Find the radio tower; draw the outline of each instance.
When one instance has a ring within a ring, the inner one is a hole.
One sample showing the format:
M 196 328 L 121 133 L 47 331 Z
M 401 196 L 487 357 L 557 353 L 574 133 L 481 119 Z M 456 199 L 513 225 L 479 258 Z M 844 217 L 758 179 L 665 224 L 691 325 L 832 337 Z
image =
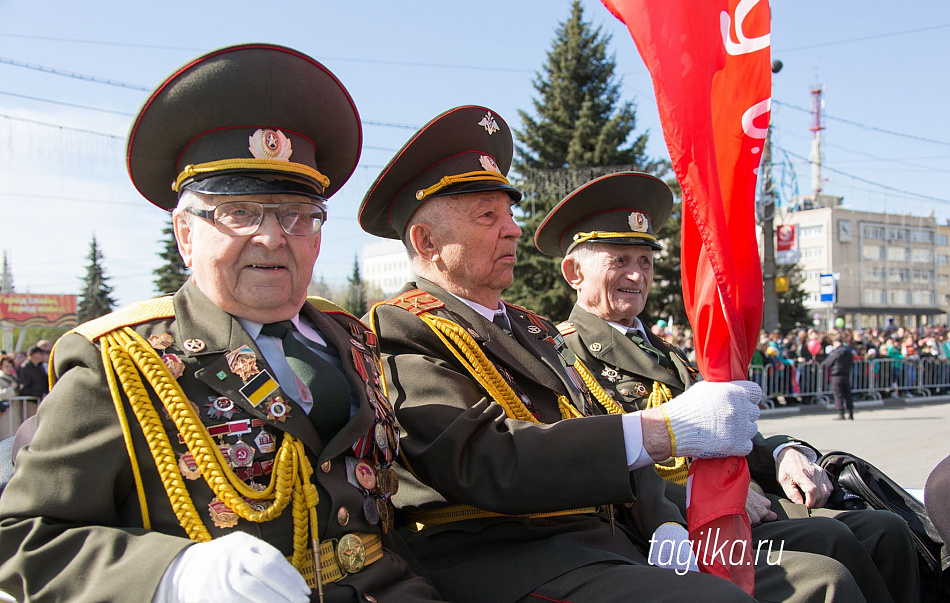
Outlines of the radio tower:
M 818 205 L 818 197 L 822 190 L 822 181 L 821 168 L 822 164 L 821 143 L 821 132 L 824 128 L 821 118 L 821 112 L 823 105 L 822 97 L 823 91 L 823 85 L 817 85 L 810 91 L 812 96 L 811 111 L 813 120 L 810 129 L 813 133 L 812 147 L 809 159 L 812 169 L 812 185 L 814 193 L 813 203 L 816 208 Z

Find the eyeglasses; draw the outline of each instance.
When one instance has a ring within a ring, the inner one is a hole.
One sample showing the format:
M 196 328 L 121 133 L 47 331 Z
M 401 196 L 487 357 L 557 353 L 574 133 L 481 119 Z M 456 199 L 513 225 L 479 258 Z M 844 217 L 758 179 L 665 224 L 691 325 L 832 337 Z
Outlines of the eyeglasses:
M 262 203 L 251 201 L 234 201 L 217 204 L 211 211 L 188 207 L 184 209 L 190 213 L 210 221 L 223 233 L 241 236 L 253 235 L 258 231 L 267 209 L 273 209 L 279 224 L 286 234 L 294 236 L 309 236 L 318 233 L 326 220 L 326 210 L 321 206 L 306 202 Z

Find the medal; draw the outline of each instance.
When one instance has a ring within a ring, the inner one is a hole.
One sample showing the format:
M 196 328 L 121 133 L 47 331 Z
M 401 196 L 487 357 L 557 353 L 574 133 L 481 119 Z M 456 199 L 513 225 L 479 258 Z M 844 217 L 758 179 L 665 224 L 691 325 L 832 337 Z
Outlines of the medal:
M 381 498 L 375 500 L 376 504 L 381 528 L 383 533 L 387 533 L 393 524 L 393 517 L 392 510 L 389 505 L 388 501 Z
M 248 467 L 252 465 L 255 453 L 253 448 L 242 440 L 240 439 L 230 448 L 229 455 L 230 463 L 232 467 Z
M 619 373 L 617 370 L 608 367 L 603 369 L 601 375 L 605 378 L 611 383 L 615 383 L 619 381 L 620 378 Z
M 386 492 L 390 496 L 395 496 L 399 488 L 399 479 L 396 471 L 389 467 L 385 467 L 380 469 L 380 474 L 386 474 L 386 479 L 387 485 Z
M 184 373 L 184 363 L 176 354 L 164 354 L 162 359 L 169 371 L 176 380 Z
M 164 350 L 171 346 L 173 342 L 173 339 L 171 335 L 167 333 L 161 333 L 163 334 L 153 335 L 148 338 L 148 342 L 152 347 L 160 352 L 164 352 Z
M 234 416 L 235 409 L 233 401 L 225 397 L 209 396 L 209 402 L 203 405 L 208 408 L 207 413 L 208 418 L 219 419 L 221 418 L 230 419 Z
M 345 507 L 340 507 L 337 514 L 337 520 L 340 526 L 346 526 L 349 521 L 349 510 Z
M 541 333 L 541 329 L 537 326 L 532 324 L 527 327 L 527 331 L 531 334 L 536 335 Z
M 224 529 L 233 527 L 237 525 L 239 516 L 224 503 L 215 497 L 208 506 L 210 515 L 213 522 L 216 527 Z
M 374 491 L 377 486 L 377 481 L 376 474 L 372 467 L 364 460 L 360 460 L 355 467 L 355 476 L 357 481 L 362 487 L 368 491 Z
M 363 505 L 363 512 L 367 522 L 373 525 L 377 525 L 380 519 L 378 509 L 374 498 L 368 496 L 364 498 Z

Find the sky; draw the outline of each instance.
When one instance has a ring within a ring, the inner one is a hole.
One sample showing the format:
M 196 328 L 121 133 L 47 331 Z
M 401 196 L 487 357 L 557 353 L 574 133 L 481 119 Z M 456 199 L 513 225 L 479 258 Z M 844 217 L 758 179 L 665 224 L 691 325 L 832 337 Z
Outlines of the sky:
M 361 165 L 341 191 L 332 198 L 315 275 L 332 285 L 344 285 L 363 246 L 377 239 L 361 231 L 355 219 L 361 198 L 383 166 L 417 128 L 446 109 L 465 104 L 481 104 L 493 109 L 515 129 L 521 128 L 519 110 L 533 114 L 534 82 L 560 23 L 569 16 L 570 0 L 451 2 L 432 0 L 339 2 L 288 0 L 266 3 L 244 1 L 70 2 L 63 0 L 0 0 L 0 249 L 7 254 L 17 293 L 79 293 L 93 235 L 98 240 L 115 298 L 123 304 L 155 295 L 153 281 L 167 215 L 144 200 L 130 184 L 125 168 L 125 137 L 132 119 L 152 89 L 184 62 L 218 47 L 245 42 L 270 42 L 293 47 L 321 61 L 346 85 L 358 108 L 365 128 Z M 780 170 L 782 200 L 813 191 L 807 158 L 811 145 L 810 89 L 823 86 L 823 193 L 843 196 L 847 208 L 950 217 L 950 122 L 944 108 L 950 85 L 945 59 L 950 55 L 950 3 L 928 0 L 901 6 L 877 0 L 853 1 L 784 0 L 772 4 L 772 55 L 785 66 L 773 79 L 773 153 L 788 166 Z M 650 77 L 626 29 L 598 1 L 584 0 L 585 18 L 611 36 L 623 98 L 638 106 L 637 133 L 648 132 L 650 156 L 667 158 Z

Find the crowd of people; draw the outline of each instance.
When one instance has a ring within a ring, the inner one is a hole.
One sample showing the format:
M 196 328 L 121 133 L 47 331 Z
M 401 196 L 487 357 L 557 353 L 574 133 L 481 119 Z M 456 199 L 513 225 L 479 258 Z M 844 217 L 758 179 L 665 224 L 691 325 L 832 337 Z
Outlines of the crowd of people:
M 0 351 L 0 440 L 12 436 L 13 429 L 26 417 L 18 415 L 12 425 L 8 414 L 11 410 L 11 402 L 15 397 L 32 397 L 31 404 L 37 404 L 48 392 L 48 366 L 52 343 L 47 340 L 41 340 L 29 347 L 25 353 L 10 354 L 5 351 Z

